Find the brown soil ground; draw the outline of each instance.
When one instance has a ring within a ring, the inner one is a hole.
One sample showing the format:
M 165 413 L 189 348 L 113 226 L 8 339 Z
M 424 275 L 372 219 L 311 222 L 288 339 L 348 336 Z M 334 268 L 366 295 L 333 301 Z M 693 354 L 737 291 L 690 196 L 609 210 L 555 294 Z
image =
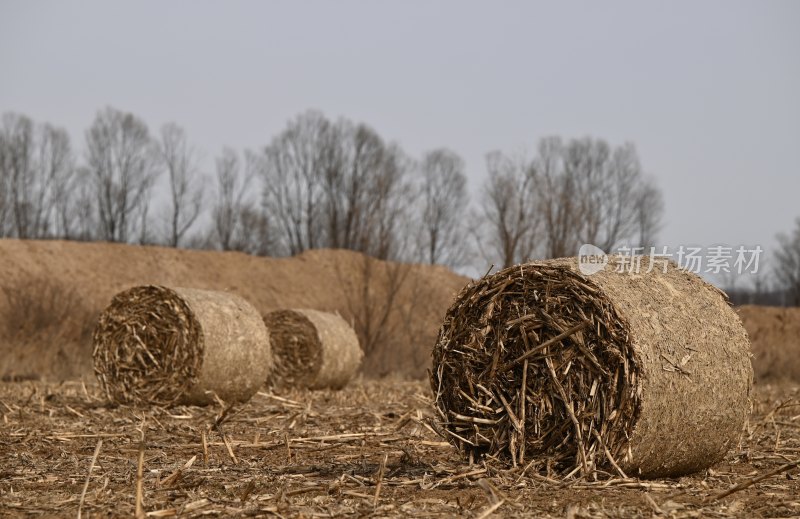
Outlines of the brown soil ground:
M 355 252 L 336 250 L 314 250 L 292 258 L 261 258 L 234 252 L 196 251 L 102 243 L 0 240 L 0 376 L 35 376 L 52 379 L 64 379 L 91 374 L 91 331 L 97 316 L 116 293 L 134 285 L 153 284 L 230 291 L 245 297 L 262 313 L 282 308 L 308 308 L 338 313 L 355 327 L 366 354 L 363 372 L 370 376 L 384 376 L 390 372 L 411 377 L 422 377 L 430 364 L 430 351 L 446 308 L 467 279 L 439 266 L 397 264 L 374 260 Z
M 0 383 L 0 515 L 66 517 L 133 516 L 139 500 L 143 517 L 200 516 L 362 517 L 366 516 L 465 517 L 553 517 L 800 517 L 800 469 L 784 467 L 800 455 L 800 389 L 797 385 L 757 386 L 754 413 L 739 445 L 714 468 L 688 477 L 648 481 L 615 479 L 605 481 L 559 480 L 529 466 L 510 469 L 482 463 L 470 465 L 428 428 L 431 408 L 428 389 L 422 382 L 360 381 L 342 391 L 290 392 L 279 396 L 260 393 L 247 404 L 224 413 L 220 408 L 184 407 L 142 410 L 108 406 L 94 383 L 69 382 L 58 385 L 37 382 Z M 731 495 L 713 499 L 736 484 L 744 485 L 760 475 L 768 477 Z M 141 482 L 141 499 L 137 499 L 137 482 Z

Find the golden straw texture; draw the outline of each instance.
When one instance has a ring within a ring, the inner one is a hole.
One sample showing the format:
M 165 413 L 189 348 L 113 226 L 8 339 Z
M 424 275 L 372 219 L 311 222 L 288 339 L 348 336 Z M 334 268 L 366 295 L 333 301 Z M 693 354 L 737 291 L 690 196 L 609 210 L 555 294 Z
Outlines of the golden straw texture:
M 307 309 L 278 310 L 267 315 L 264 319 L 270 334 L 274 363 L 270 381 L 274 387 L 298 387 L 314 389 L 330 388 L 337 389 L 343 387 L 354 378 L 360 368 L 363 356 L 356 334 L 346 321 L 336 314 Z
M 434 349 L 431 378 L 442 434 L 471 456 L 489 456 L 517 464 L 539 461 L 541 466 L 567 474 L 594 476 L 612 473 L 644 477 L 679 475 L 702 469 L 720 460 L 739 436 L 749 411 L 752 376 L 747 335 L 723 293 L 699 278 L 670 264 L 664 273 L 660 264 L 651 269 L 647 258 L 641 258 L 639 273 L 623 272 L 616 257 L 602 271 L 588 276 L 579 273 L 575 257 L 513 266 L 466 286 L 448 311 Z
M 208 404 L 214 401 L 214 395 L 227 402 L 246 402 L 258 389 L 270 370 L 271 356 L 268 334 L 258 312 L 245 300 L 235 294 L 183 288 L 170 288 L 159 286 L 139 286 L 117 294 L 101 316 L 94 332 L 94 361 L 95 371 L 109 399 L 118 403 L 156 405 L 189 404 Z

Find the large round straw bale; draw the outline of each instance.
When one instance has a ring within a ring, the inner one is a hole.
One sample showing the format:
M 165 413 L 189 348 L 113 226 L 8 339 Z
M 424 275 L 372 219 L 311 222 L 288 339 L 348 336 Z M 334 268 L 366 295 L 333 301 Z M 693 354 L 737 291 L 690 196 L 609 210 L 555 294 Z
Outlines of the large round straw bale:
M 702 469 L 722 459 L 738 439 L 749 412 L 752 372 L 747 334 L 724 294 L 698 277 L 670 263 L 665 273 L 659 260 L 650 271 L 649 258 L 641 258 L 639 273 L 629 271 L 617 256 L 601 272 L 582 276 L 575 257 L 513 266 L 465 286 L 448 311 L 434 349 L 431 382 L 443 435 L 470 456 L 491 456 L 517 465 L 534 461 L 563 474 L 602 475 L 606 473 L 644 477 L 674 476 Z
M 101 316 L 94 332 L 94 369 L 110 400 L 121 403 L 164 405 L 179 404 L 205 405 L 214 402 L 214 394 L 227 403 L 247 401 L 261 386 L 271 367 L 271 354 L 268 334 L 260 315 L 246 300 L 234 294 L 185 288 L 169 288 L 161 286 L 138 286 L 117 294 Z
M 296 387 L 314 389 L 330 388 L 337 389 L 344 387 L 358 373 L 363 357 L 356 334 L 350 325 L 338 315 L 309 309 L 285 309 L 269 313 L 263 319 L 269 331 L 272 348 L 274 366 L 269 381 L 275 387 Z

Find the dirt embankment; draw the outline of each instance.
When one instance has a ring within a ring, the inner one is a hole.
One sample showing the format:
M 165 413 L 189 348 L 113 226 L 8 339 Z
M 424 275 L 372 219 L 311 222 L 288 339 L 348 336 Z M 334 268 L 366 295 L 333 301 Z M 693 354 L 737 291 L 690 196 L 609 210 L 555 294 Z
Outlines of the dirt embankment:
M 767 381 L 792 380 L 800 383 L 800 308 L 796 307 L 786 308 L 745 305 L 738 308 L 738 312 L 750 337 L 753 356 L 752 360 L 756 380 Z
M 234 252 L 196 251 L 102 243 L 0 240 L 0 375 L 35 375 L 48 378 L 66 378 L 92 374 L 90 336 L 97 316 L 117 292 L 138 284 L 158 284 L 230 291 L 245 297 L 262 313 L 282 308 L 308 308 L 338 313 L 355 327 L 366 356 L 363 371 L 366 376 L 381 376 L 392 373 L 413 377 L 424 376 L 442 317 L 456 294 L 469 280 L 441 266 L 399 264 L 375 260 L 358 253 L 339 250 L 313 250 L 292 258 L 261 258 Z M 785 380 L 800 381 L 800 308 L 744 306 L 738 309 L 752 342 L 756 381 Z
M 308 308 L 338 313 L 356 329 L 366 354 L 363 373 L 368 376 L 380 376 L 393 372 L 412 377 L 422 376 L 429 365 L 429 354 L 444 312 L 457 292 L 468 280 L 443 267 L 399 264 L 375 260 L 354 252 L 338 250 L 315 250 L 290 258 L 261 258 L 234 252 L 196 251 L 102 243 L 0 240 L 0 375 L 37 375 L 54 379 L 91 374 L 90 335 L 97 315 L 118 291 L 140 284 L 157 284 L 229 291 L 245 297 L 262 313 L 282 308 Z

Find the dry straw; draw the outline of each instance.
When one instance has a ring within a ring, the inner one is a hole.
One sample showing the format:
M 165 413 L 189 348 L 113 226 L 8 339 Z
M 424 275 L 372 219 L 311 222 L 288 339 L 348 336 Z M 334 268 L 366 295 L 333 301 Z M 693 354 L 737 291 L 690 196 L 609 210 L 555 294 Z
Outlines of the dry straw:
M 654 477 L 686 474 L 717 463 L 736 442 L 749 413 L 752 372 L 747 335 L 724 294 L 698 277 L 670 263 L 666 271 L 642 257 L 639 273 L 632 272 L 613 258 L 603 271 L 585 277 L 578 271 L 576 258 L 517 265 L 481 279 L 464 288 L 448 311 L 434 349 L 431 381 L 443 435 L 472 457 L 489 456 L 515 464 L 538 462 L 541 469 L 593 477 L 608 475 Z
M 356 334 L 349 324 L 338 315 L 307 309 L 291 309 L 272 312 L 264 317 L 270 336 L 270 342 L 272 346 L 274 367 L 269 382 L 275 387 L 296 387 L 313 389 L 332 388 L 336 389 L 344 387 L 357 373 L 360 368 L 363 356 Z
M 121 403 L 165 405 L 178 404 L 210 404 L 217 397 L 228 403 L 247 401 L 258 389 L 268 375 L 271 364 L 269 337 L 259 314 L 247 301 L 233 294 L 184 288 L 170 288 L 159 286 L 138 286 L 117 294 L 101 316 L 94 333 L 94 363 L 95 371 L 109 399 Z

